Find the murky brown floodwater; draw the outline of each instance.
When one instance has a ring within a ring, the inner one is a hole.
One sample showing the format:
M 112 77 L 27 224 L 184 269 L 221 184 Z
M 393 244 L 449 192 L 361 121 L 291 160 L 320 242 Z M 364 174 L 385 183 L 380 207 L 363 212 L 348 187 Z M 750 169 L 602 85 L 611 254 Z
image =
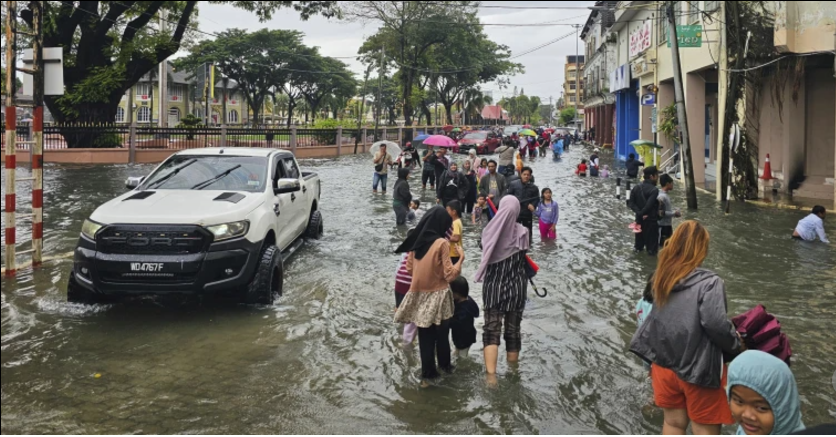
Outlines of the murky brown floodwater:
M 394 271 L 398 257 L 391 253 L 404 234 L 396 229 L 389 199 L 374 198 L 370 191 L 372 167 L 365 156 L 303 163 L 321 173 L 327 238 L 308 244 L 288 264 L 284 297 L 273 307 L 253 308 L 221 302 L 165 304 L 144 301 L 97 308 L 66 304 L 65 289 L 72 260 L 64 259 L 2 282 L 2 415 L 0 429 L 4 433 L 458 433 L 659 433 L 662 414 L 648 406 L 652 394 L 640 364 L 626 349 L 635 326 L 631 313 L 653 261 L 631 252 L 630 213 L 613 195 L 613 181 L 572 178 L 572 167 L 583 155 L 578 147 L 561 164 L 543 159 L 533 164 L 539 186 L 552 186 L 562 209 L 558 245 L 535 244 L 533 256 L 543 268 L 537 282 L 551 291 L 547 299 L 532 298 L 525 315 L 522 361 L 518 369 L 509 369 L 501 359 L 499 388 L 490 390 L 483 380 L 480 350 L 432 389 L 418 388 L 418 351 L 403 351 L 392 316 Z M 779 317 L 795 349 L 794 369 L 802 397 L 806 424 L 833 423 L 836 412 L 831 376 L 836 368 L 836 253 L 831 246 L 795 243 L 788 237 L 800 214 L 735 204 L 732 218 L 725 218 L 712 198 L 701 196 L 702 208 L 695 216 L 710 227 L 713 242 L 707 265 L 727 280 L 731 312 L 737 314 L 760 302 Z M 149 173 L 151 166 L 47 167 L 46 250 L 51 256 L 72 251 L 83 220 L 101 203 L 123 191 L 124 177 Z M 478 263 L 474 234 L 466 231 L 467 276 L 472 278 Z M 831 239 L 835 240 L 833 221 L 829 223 Z M 679 192 L 674 202 L 685 206 Z M 17 234 L 29 237 L 28 227 Z

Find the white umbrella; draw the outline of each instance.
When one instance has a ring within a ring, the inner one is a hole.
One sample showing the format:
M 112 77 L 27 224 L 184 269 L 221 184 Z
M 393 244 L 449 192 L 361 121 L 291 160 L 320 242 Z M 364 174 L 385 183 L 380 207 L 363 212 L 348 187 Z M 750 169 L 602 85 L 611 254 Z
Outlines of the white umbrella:
M 389 141 L 379 141 L 371 146 L 370 151 L 375 156 L 379 151 L 381 146 L 384 145 L 387 147 L 387 151 L 395 160 L 402 152 L 400 146 L 396 143 Z

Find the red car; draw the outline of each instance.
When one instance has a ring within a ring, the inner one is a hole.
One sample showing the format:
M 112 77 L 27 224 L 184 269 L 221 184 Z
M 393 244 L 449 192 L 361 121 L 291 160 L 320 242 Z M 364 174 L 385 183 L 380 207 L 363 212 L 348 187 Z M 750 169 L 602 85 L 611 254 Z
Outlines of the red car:
M 473 132 L 468 134 L 458 142 L 458 153 L 468 154 L 471 149 L 475 149 L 479 155 L 483 155 L 492 154 L 501 145 L 501 139 L 491 132 L 485 131 L 480 131 L 478 132 Z

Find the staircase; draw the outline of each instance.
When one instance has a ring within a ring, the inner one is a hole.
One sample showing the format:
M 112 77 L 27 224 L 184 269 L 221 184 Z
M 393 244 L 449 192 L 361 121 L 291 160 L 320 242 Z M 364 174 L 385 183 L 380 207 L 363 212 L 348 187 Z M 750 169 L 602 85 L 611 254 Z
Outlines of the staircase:
M 818 177 L 808 177 L 802 185 L 798 189 L 793 191 L 792 196 L 795 197 L 810 199 L 820 199 L 834 201 L 834 181 L 832 178 Z

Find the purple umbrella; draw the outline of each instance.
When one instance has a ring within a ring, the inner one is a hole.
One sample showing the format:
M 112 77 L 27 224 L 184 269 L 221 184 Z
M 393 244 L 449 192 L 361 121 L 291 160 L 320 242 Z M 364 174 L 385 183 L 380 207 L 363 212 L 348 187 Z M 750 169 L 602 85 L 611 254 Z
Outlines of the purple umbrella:
M 423 141 L 423 144 L 431 146 L 438 147 L 452 148 L 457 146 L 457 143 L 452 139 L 446 136 L 440 135 L 433 135 Z

